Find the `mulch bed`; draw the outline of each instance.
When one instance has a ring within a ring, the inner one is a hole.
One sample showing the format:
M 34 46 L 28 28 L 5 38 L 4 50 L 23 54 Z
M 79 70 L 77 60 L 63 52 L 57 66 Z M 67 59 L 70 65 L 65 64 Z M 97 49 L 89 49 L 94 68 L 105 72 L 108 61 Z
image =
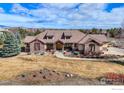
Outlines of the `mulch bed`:
M 36 71 L 26 72 L 21 74 L 16 77 L 14 81 L 22 83 L 29 85 L 36 84 L 46 84 L 50 82 L 56 82 L 64 80 L 68 78 L 70 78 L 74 76 L 74 75 L 69 73 L 61 72 L 56 71 L 47 69 L 41 69 L 43 70 Z

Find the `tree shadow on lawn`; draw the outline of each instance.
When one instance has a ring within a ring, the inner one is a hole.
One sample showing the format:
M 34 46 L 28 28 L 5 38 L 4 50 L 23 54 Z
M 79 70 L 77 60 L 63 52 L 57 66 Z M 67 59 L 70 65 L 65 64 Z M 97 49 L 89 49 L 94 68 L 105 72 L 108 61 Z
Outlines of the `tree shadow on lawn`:
M 114 61 L 109 61 L 107 62 L 119 64 L 124 66 L 124 61 L 120 61 L 112 60 Z

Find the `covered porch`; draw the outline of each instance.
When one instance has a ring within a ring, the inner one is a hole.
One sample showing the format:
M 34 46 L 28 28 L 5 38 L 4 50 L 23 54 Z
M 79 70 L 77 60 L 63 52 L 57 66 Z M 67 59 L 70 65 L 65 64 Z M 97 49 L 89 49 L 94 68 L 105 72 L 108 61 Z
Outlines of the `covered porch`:
M 58 41 L 54 44 L 54 48 L 55 50 L 59 50 L 63 52 L 66 51 L 64 50 L 69 51 L 78 50 L 78 45 L 74 43 L 64 43 L 60 41 Z
M 64 52 L 66 50 L 67 51 L 71 51 L 78 50 L 78 44 L 74 43 L 63 43 L 62 41 L 58 41 L 54 43 L 50 43 L 46 44 L 46 50 L 52 50 L 56 51 L 56 50 Z

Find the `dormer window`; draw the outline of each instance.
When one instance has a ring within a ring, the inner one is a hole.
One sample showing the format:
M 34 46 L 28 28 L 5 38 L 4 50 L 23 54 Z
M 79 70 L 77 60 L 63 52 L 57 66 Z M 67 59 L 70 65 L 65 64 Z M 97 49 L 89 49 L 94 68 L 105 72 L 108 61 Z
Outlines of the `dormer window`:
M 47 36 L 47 39 L 52 39 L 54 37 L 52 36 Z
M 70 39 L 72 35 L 70 34 L 72 33 L 67 32 L 63 32 L 62 37 L 60 38 L 65 39 Z
M 46 33 L 46 36 L 45 34 L 44 39 L 53 39 L 54 34 L 52 33 Z
M 68 39 L 72 38 L 69 36 L 64 37 L 67 39 Z
M 44 39 L 53 39 L 53 36 L 44 36 Z

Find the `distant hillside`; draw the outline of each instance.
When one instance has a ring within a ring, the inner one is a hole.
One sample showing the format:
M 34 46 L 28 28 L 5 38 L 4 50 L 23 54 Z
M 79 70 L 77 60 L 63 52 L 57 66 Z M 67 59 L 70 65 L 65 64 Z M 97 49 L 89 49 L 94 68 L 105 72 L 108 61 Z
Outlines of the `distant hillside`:
M 10 26 L 0 25 L 0 28 L 8 28 Z

